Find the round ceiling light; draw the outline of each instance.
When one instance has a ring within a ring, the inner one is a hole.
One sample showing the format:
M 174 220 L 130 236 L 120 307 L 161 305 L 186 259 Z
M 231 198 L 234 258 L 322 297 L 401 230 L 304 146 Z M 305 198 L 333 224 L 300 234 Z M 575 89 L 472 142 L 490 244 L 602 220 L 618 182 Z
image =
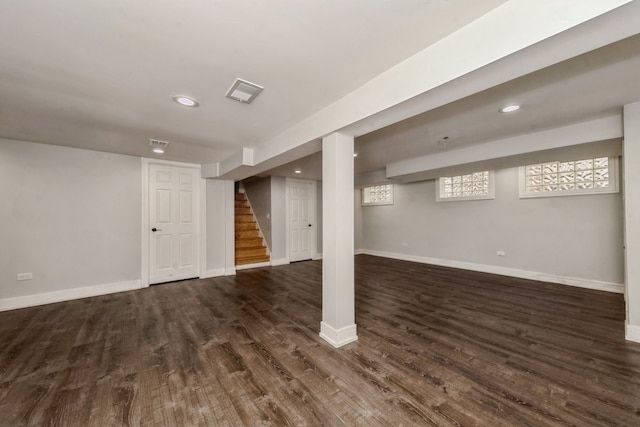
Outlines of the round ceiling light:
M 502 113 L 507 113 L 516 111 L 520 109 L 521 108 L 520 105 L 516 105 L 514 104 L 512 105 L 508 105 L 504 107 L 499 111 Z
M 196 107 L 200 104 L 194 99 L 186 96 L 181 95 L 173 96 L 173 100 L 178 103 L 184 106 L 191 107 Z
M 294 170 L 294 173 L 299 174 L 303 173 L 302 172 L 302 170 L 298 169 Z

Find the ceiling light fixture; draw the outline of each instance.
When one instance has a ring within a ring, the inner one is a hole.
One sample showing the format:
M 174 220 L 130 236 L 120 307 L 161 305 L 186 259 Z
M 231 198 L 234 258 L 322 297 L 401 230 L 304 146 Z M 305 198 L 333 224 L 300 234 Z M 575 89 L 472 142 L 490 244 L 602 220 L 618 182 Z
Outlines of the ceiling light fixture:
M 238 77 L 226 94 L 226 97 L 240 102 L 249 104 L 253 101 L 264 88 L 258 85 L 239 78 Z
M 197 107 L 199 104 L 196 100 L 190 97 L 182 95 L 175 95 L 177 96 L 173 96 L 173 100 L 179 104 L 189 107 Z
M 303 173 L 301 172 L 303 171 L 299 169 L 295 169 L 294 172 L 294 173 L 299 174 Z
M 522 107 L 519 105 L 512 104 L 514 105 L 509 105 L 504 107 L 499 111 L 502 113 L 507 113 L 516 111 L 520 109 Z
M 354 153 L 353 156 L 354 158 L 358 157 L 358 153 Z
M 152 149 L 153 152 L 158 154 L 162 154 L 164 153 L 167 146 L 168 146 L 168 142 L 152 139 L 150 139 L 150 141 L 149 145 Z

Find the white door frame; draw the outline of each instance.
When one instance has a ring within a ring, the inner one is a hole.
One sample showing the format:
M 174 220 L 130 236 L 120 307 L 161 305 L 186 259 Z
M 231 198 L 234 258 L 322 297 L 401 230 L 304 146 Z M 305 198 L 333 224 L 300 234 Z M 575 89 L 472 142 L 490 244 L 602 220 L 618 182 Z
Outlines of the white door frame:
M 311 234 L 311 259 L 317 259 L 317 233 L 318 229 L 317 225 L 318 221 L 317 208 L 317 181 L 313 180 L 293 178 L 289 178 L 287 177 L 285 181 L 285 193 L 286 199 L 285 203 L 286 207 L 285 213 L 286 229 L 286 259 L 290 262 L 290 254 L 289 250 L 290 242 L 289 205 L 290 200 L 289 195 L 289 183 L 293 181 L 295 182 L 312 183 L 312 191 L 311 198 L 313 217 L 314 219 L 313 230 Z
M 141 288 L 148 287 L 150 282 L 149 265 L 149 253 L 150 249 L 149 242 L 150 234 L 149 201 L 149 169 L 151 164 L 169 166 L 173 166 L 196 169 L 201 177 L 201 165 L 188 163 L 148 158 L 141 158 L 142 177 L 141 194 L 142 199 L 141 210 L 141 223 L 142 227 L 141 234 Z M 196 181 L 196 190 L 198 194 L 197 209 L 199 212 L 199 222 L 196 234 L 198 241 L 198 263 L 199 277 L 203 277 L 206 272 L 206 179 L 201 179 Z

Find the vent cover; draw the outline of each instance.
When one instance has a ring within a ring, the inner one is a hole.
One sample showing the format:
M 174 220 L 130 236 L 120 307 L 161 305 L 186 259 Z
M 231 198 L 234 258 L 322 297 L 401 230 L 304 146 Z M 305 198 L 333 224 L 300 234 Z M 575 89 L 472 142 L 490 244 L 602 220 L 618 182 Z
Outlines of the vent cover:
M 149 146 L 153 149 L 151 150 L 157 153 L 164 153 L 165 150 L 169 143 L 165 141 L 150 139 L 150 141 Z
M 240 102 L 247 103 L 251 103 L 263 89 L 263 87 L 241 79 L 237 78 L 234 83 L 226 94 L 226 97 Z

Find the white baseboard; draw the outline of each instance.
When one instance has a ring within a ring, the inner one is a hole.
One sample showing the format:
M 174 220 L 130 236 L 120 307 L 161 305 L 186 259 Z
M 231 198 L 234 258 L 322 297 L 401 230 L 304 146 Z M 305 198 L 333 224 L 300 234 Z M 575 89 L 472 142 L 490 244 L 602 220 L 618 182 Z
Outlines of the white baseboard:
M 290 264 L 290 262 L 288 258 L 281 258 L 279 259 L 272 259 L 271 264 L 271 266 L 275 266 L 286 265 Z
M 263 263 L 258 263 L 241 265 L 237 265 L 235 268 L 236 271 L 261 267 L 272 266 L 271 262 L 261 262 Z
M 223 268 L 219 268 L 217 269 L 212 269 L 208 270 L 202 275 L 199 277 L 202 279 L 217 277 L 224 276 L 225 274 L 225 269 Z
M 626 340 L 635 342 L 640 343 L 640 325 L 631 325 L 627 324 L 626 327 Z
M 312 260 L 322 260 L 323 254 L 321 253 L 316 253 L 312 258 Z
M 358 340 L 356 323 L 339 329 L 334 328 L 323 321 L 321 324 L 321 330 L 319 334 L 322 338 L 336 348 L 338 348 L 352 342 Z
M 134 290 L 141 289 L 141 280 L 118 282 L 68 289 L 22 296 L 2 299 L 0 299 L 0 311 L 5 311 L 35 306 L 96 296 Z
M 354 254 L 355 255 L 365 254 L 365 250 L 363 249 L 355 249 Z
M 434 258 L 365 249 L 360 254 L 365 254 L 389 258 L 415 262 L 449 267 L 481 272 L 507 276 L 571 286 L 624 294 L 624 284 L 580 278 L 560 276 L 544 273 L 516 269 L 497 266 Z
M 226 276 L 235 275 L 236 273 L 237 268 L 235 267 L 228 267 L 224 269 L 224 276 Z

